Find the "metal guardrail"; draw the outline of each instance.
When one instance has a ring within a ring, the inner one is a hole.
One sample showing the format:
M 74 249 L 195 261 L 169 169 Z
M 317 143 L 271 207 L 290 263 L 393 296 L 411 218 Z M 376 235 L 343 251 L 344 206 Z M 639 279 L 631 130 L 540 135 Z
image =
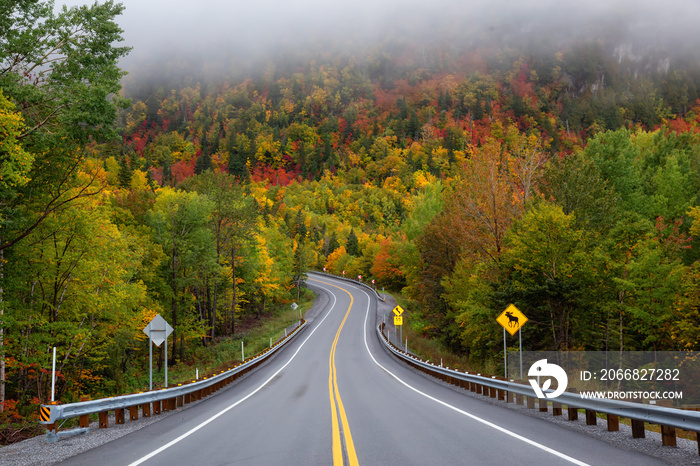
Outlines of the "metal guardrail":
M 309 273 L 324 276 L 352 283 L 358 285 L 362 286 L 372 291 L 380 301 L 384 302 L 386 301 L 386 297 L 379 294 L 376 289 L 361 281 L 356 280 L 323 272 L 311 271 L 307 273 Z
M 607 414 L 608 431 L 615 431 L 619 429 L 619 417 L 631 419 L 633 438 L 644 438 L 644 422 L 661 426 L 663 446 L 676 446 L 675 428 L 698 433 L 698 452 L 700 456 L 700 412 L 622 401 L 598 398 L 583 398 L 579 392 L 565 392 L 554 399 L 539 399 L 532 386 L 521 384 L 495 377 L 486 377 L 437 366 L 414 356 L 393 345 L 383 333 L 383 324 L 376 326 L 379 337 L 391 354 L 415 368 L 450 383 L 480 394 L 506 401 L 514 400 L 517 404 L 523 404 L 525 396 L 529 408 L 535 408 L 535 400 L 539 401 L 540 411 L 548 411 L 548 403 L 552 403 L 552 411 L 555 416 L 562 414 L 562 405 L 566 405 L 570 420 L 577 420 L 579 408 L 586 410 L 586 421 L 590 426 L 597 423 L 597 413 Z M 554 390 L 545 390 L 550 393 Z
M 107 420 L 107 411 L 115 411 L 116 423 L 123 423 L 123 412 L 124 408 L 130 408 L 131 419 L 138 418 L 138 407 L 141 406 L 145 417 L 150 416 L 150 407 L 153 403 L 155 415 L 161 412 L 160 402 L 168 402 L 163 405 L 163 411 L 175 410 L 178 406 L 211 394 L 264 362 L 298 334 L 308 324 L 303 320 L 291 333 L 268 349 L 230 369 L 198 381 L 164 389 L 87 401 L 65 404 L 41 405 L 41 424 L 47 425 L 47 429 L 55 431 L 57 421 L 81 417 L 81 427 L 88 427 L 83 425 L 83 419 L 87 420 L 87 415 L 100 413 L 100 427 L 108 427 Z M 53 424 L 54 428 L 49 427 Z

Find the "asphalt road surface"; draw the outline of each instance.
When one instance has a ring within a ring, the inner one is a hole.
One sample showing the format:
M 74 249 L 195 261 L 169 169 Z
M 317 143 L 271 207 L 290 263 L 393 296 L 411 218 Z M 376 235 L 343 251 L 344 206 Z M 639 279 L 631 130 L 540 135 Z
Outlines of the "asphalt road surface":
M 462 394 L 422 376 L 393 359 L 380 344 L 375 332 L 376 300 L 362 287 L 324 276 L 309 274 L 308 286 L 326 297 L 327 304 L 294 341 L 269 363 L 235 386 L 188 409 L 180 415 L 173 415 L 126 436 L 61 463 L 67 465 L 310 465 L 415 465 L 516 464 L 520 465 L 585 464 L 660 464 L 657 459 L 638 453 L 618 449 L 604 442 L 539 419 Z

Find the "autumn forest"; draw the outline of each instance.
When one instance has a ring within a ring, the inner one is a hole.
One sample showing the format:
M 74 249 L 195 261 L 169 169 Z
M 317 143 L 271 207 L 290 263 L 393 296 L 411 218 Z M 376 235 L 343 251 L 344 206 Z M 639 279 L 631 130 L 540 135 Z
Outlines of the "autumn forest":
M 173 366 L 192 360 L 197 349 L 236 336 L 240 323 L 259 320 L 297 299 L 297 284 L 313 269 L 370 281 L 405 301 L 412 330 L 479 364 L 499 358 L 503 342 L 495 317 L 511 302 L 524 310 L 531 321 L 522 329 L 526 350 L 700 350 L 700 162 L 700 61 L 688 56 L 674 57 L 657 50 L 644 54 L 610 38 L 577 40 L 537 49 L 476 40 L 464 45 L 446 41 L 417 46 L 405 38 L 337 54 L 315 49 L 263 60 L 229 76 L 194 75 L 184 78 L 125 75 L 117 64 L 130 50 L 114 46 L 120 7 L 112 2 L 67 12 L 51 23 L 41 3 L 21 0 L 0 27 L 8 41 L 0 43 L 0 230 L 1 389 L 6 422 L 32 417 L 50 389 L 50 349 L 56 345 L 59 356 L 59 397 L 64 401 L 122 393 L 135 387 L 130 374 L 147 372 L 148 342 L 141 329 L 158 312 L 176 329 L 168 350 Z M 93 32 L 72 48 L 56 38 L 78 21 Z M 49 51 L 62 47 L 58 61 L 48 61 Z M 28 46 L 47 36 L 43 52 Z

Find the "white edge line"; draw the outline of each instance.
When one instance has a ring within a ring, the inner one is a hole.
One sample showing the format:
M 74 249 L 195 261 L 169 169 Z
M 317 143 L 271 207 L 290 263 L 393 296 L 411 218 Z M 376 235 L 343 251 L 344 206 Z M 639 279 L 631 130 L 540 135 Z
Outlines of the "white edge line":
M 287 362 L 278 370 L 257 388 L 244 397 L 208 419 L 176 438 L 145 456 L 129 464 L 129 466 L 136 466 L 141 464 L 181 441 L 207 425 L 234 408 L 251 397 L 263 388 L 274 378 L 291 363 L 306 343 L 325 320 L 329 316 L 337 301 L 335 294 L 331 290 L 327 290 L 333 295 L 333 303 L 324 317 L 314 328 Z
M 415 392 L 439 404 L 455 411 L 474 420 L 514 438 L 524 442 L 549 453 L 579 466 L 588 466 L 588 463 L 583 462 L 551 448 L 529 439 L 484 419 L 467 412 L 429 395 L 408 384 L 396 375 L 383 366 L 375 359 L 370 350 L 367 341 L 367 324 L 369 316 L 370 304 L 371 301 L 369 296 L 363 289 L 356 288 L 368 297 L 368 301 L 364 325 L 364 341 L 367 352 L 376 365 L 403 385 Z

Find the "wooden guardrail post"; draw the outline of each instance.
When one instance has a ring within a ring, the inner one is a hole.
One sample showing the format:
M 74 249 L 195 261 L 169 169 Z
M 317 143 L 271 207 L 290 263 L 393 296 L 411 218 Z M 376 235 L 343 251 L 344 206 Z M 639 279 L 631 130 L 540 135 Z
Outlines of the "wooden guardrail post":
M 108 412 L 106 411 L 101 411 L 103 412 L 99 412 L 99 428 L 108 428 L 109 426 L 108 416 Z
M 135 406 L 130 406 L 129 409 L 130 421 L 134 421 L 138 420 L 138 405 L 133 405 Z
M 115 423 L 118 424 L 124 424 L 125 420 L 124 415 L 124 410 L 123 408 L 119 408 L 114 410 L 115 416 Z
M 527 408 L 530 409 L 535 409 L 535 397 L 527 395 Z
M 570 405 L 567 405 L 568 421 L 573 421 L 578 420 L 578 410 L 577 408 Z M 577 389 L 571 388 L 566 391 L 573 393 L 577 393 Z
M 540 398 L 539 401 L 539 411 L 542 412 L 548 412 L 548 403 L 546 398 Z
M 661 425 L 662 443 L 663 446 L 671 446 L 675 447 L 677 443 L 676 440 L 676 429 L 673 427 Z
M 588 409 L 586 409 L 585 412 L 586 420 L 586 424 L 589 425 L 597 425 L 597 418 L 596 411 Z
M 144 418 L 150 418 L 151 416 L 151 405 L 148 403 L 144 403 L 142 406 L 142 414 Z
M 642 420 L 635 419 L 631 419 L 632 434 L 633 438 L 645 438 L 645 434 L 644 421 Z
M 610 431 L 619 431 L 619 417 L 616 415 L 610 414 L 606 414 L 607 420 L 607 430 Z
M 555 402 L 553 402 L 552 405 L 552 412 L 553 416 L 561 416 L 562 414 L 562 407 L 561 403 Z
M 155 401 L 152 403 L 153 409 L 153 414 L 155 415 L 159 415 L 161 412 L 161 401 Z
M 89 427 L 90 420 L 89 419 L 89 415 L 85 414 L 86 415 L 81 415 L 79 418 L 79 427 L 81 428 L 85 428 Z M 80 402 L 90 401 L 90 397 L 85 396 L 81 396 L 80 398 Z

